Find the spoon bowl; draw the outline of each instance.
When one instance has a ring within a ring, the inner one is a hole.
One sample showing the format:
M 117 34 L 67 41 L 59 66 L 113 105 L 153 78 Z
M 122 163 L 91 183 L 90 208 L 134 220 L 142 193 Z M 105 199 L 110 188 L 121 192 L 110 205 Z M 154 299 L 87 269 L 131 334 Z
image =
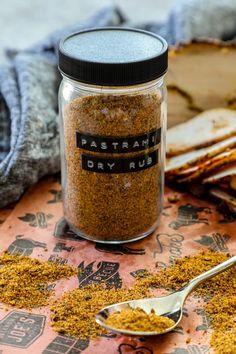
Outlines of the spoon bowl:
M 154 336 L 172 331 L 178 324 L 181 320 L 182 316 L 182 302 L 181 291 L 178 291 L 166 296 L 161 297 L 157 298 L 151 298 L 136 300 L 128 301 L 105 307 L 101 311 L 97 313 L 96 318 L 96 322 L 110 331 L 125 335 L 134 336 Z M 148 314 L 154 309 L 156 315 L 160 316 L 164 316 L 169 318 L 173 320 L 175 324 L 163 331 L 159 332 L 154 331 L 152 332 L 136 332 L 123 329 L 114 328 L 106 324 L 106 320 L 111 314 L 115 312 L 119 312 L 125 309 L 135 309 L 139 308 L 143 310 Z
M 167 333 L 173 330 L 180 322 L 182 318 L 184 302 L 189 294 L 204 281 L 211 278 L 236 264 L 236 256 L 234 256 L 204 273 L 201 274 L 193 279 L 181 289 L 166 296 L 128 301 L 111 305 L 104 308 L 95 315 L 96 322 L 108 330 L 112 332 L 130 336 L 154 336 Z M 120 328 L 115 328 L 108 325 L 106 323 L 107 318 L 114 312 L 119 312 L 125 309 L 131 309 L 135 309 L 139 308 L 143 310 L 148 314 L 153 310 L 155 311 L 156 315 L 167 317 L 173 320 L 176 324 L 160 332 L 152 331 L 154 332 L 134 331 L 127 330 Z

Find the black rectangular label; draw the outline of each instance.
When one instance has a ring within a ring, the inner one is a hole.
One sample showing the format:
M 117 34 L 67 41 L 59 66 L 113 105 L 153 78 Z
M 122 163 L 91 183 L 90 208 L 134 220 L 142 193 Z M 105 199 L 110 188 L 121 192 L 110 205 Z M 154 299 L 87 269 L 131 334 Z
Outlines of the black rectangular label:
M 151 167 L 158 163 L 158 150 L 153 151 L 153 152 L 136 157 L 130 158 L 102 158 L 85 154 L 82 154 L 82 169 L 93 172 L 102 173 L 127 173 L 140 171 Z
M 161 137 L 161 128 L 158 128 L 157 130 L 149 132 L 143 135 L 134 136 L 130 137 L 106 137 L 83 134 L 76 131 L 76 146 L 82 149 L 96 152 L 113 153 L 127 153 L 145 150 L 156 145 L 160 143 Z

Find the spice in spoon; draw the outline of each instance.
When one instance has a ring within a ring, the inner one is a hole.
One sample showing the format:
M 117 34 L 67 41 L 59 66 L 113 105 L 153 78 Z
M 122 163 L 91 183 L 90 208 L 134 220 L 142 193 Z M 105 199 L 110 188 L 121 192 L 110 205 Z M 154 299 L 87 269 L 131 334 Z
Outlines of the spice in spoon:
M 105 323 L 111 327 L 123 330 L 138 332 L 156 332 L 160 333 L 175 325 L 175 322 L 171 319 L 167 317 L 163 316 L 158 316 L 153 309 L 148 315 L 142 308 L 131 309 L 133 308 L 126 309 L 121 310 L 123 311 L 113 313 L 108 317 Z

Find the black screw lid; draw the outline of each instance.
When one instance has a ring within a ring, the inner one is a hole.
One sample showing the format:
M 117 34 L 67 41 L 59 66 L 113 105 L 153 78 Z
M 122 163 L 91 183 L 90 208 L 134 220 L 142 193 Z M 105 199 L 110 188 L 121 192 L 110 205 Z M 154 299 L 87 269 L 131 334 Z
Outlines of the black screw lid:
M 128 28 L 106 27 L 86 30 L 72 34 L 61 40 L 59 47 L 59 67 L 60 71 L 70 78 L 86 83 L 99 85 L 116 86 L 121 86 L 132 85 L 147 82 L 155 79 L 161 76 L 167 71 L 168 61 L 168 46 L 165 40 L 161 37 L 155 34 L 146 31 Z

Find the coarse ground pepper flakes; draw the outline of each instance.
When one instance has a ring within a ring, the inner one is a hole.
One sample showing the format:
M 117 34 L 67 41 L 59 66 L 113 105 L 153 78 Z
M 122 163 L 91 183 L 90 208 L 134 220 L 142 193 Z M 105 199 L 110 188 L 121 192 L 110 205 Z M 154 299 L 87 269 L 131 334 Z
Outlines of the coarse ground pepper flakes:
M 56 331 L 85 338 L 94 337 L 104 332 L 104 329 L 99 326 L 95 321 L 95 314 L 103 307 L 119 302 L 148 297 L 152 296 L 151 289 L 161 287 L 171 290 L 175 290 L 180 288 L 193 278 L 230 258 L 229 254 L 210 251 L 203 251 L 194 256 L 190 256 L 177 260 L 174 265 L 155 274 L 144 273 L 142 277 L 137 277 L 133 286 L 129 289 L 108 289 L 101 285 L 93 284 L 87 287 L 77 289 L 64 293 L 62 297 L 55 302 L 51 309 L 51 315 L 52 325 Z M 194 293 L 197 296 L 206 296 L 211 299 L 205 304 L 205 309 L 212 319 L 212 323 L 213 333 L 211 337 L 211 345 L 214 349 L 216 354 L 236 354 L 236 324 L 235 320 L 236 306 L 236 268 L 234 267 L 222 273 L 202 284 Z
M 129 309 L 125 309 L 121 311 L 110 314 L 105 323 L 110 326 L 114 328 L 132 331 L 139 332 L 158 332 L 160 333 L 173 326 L 175 323 L 173 320 L 167 317 L 157 315 L 153 309 L 149 314 L 140 308 L 133 309 Z
M 44 306 L 48 304 L 49 299 L 53 292 L 48 287 L 49 283 L 63 278 L 67 278 L 77 274 L 77 269 L 67 265 L 61 265 L 53 262 L 43 261 L 25 256 L 12 255 L 5 253 L 0 256 L 0 302 L 19 308 L 26 308 L 30 309 L 34 307 Z
M 159 218 L 161 207 L 162 187 L 160 162 L 151 167 L 139 171 L 124 173 L 96 173 L 82 169 L 81 156 L 87 151 L 76 146 L 75 132 L 97 136 L 117 138 L 142 135 L 155 130 L 161 126 L 161 101 L 159 93 L 144 93 L 146 94 L 112 95 L 95 95 L 76 98 L 65 106 L 64 115 L 64 129 L 65 151 L 66 160 L 65 165 L 66 180 L 64 182 L 64 208 L 65 218 L 73 228 L 86 237 L 96 240 L 108 241 L 115 240 L 122 241 L 133 239 L 139 235 L 148 233 L 156 227 Z M 89 151 L 89 155 L 104 158 L 132 158 L 157 150 L 158 145 L 145 150 L 128 153 L 113 153 Z

